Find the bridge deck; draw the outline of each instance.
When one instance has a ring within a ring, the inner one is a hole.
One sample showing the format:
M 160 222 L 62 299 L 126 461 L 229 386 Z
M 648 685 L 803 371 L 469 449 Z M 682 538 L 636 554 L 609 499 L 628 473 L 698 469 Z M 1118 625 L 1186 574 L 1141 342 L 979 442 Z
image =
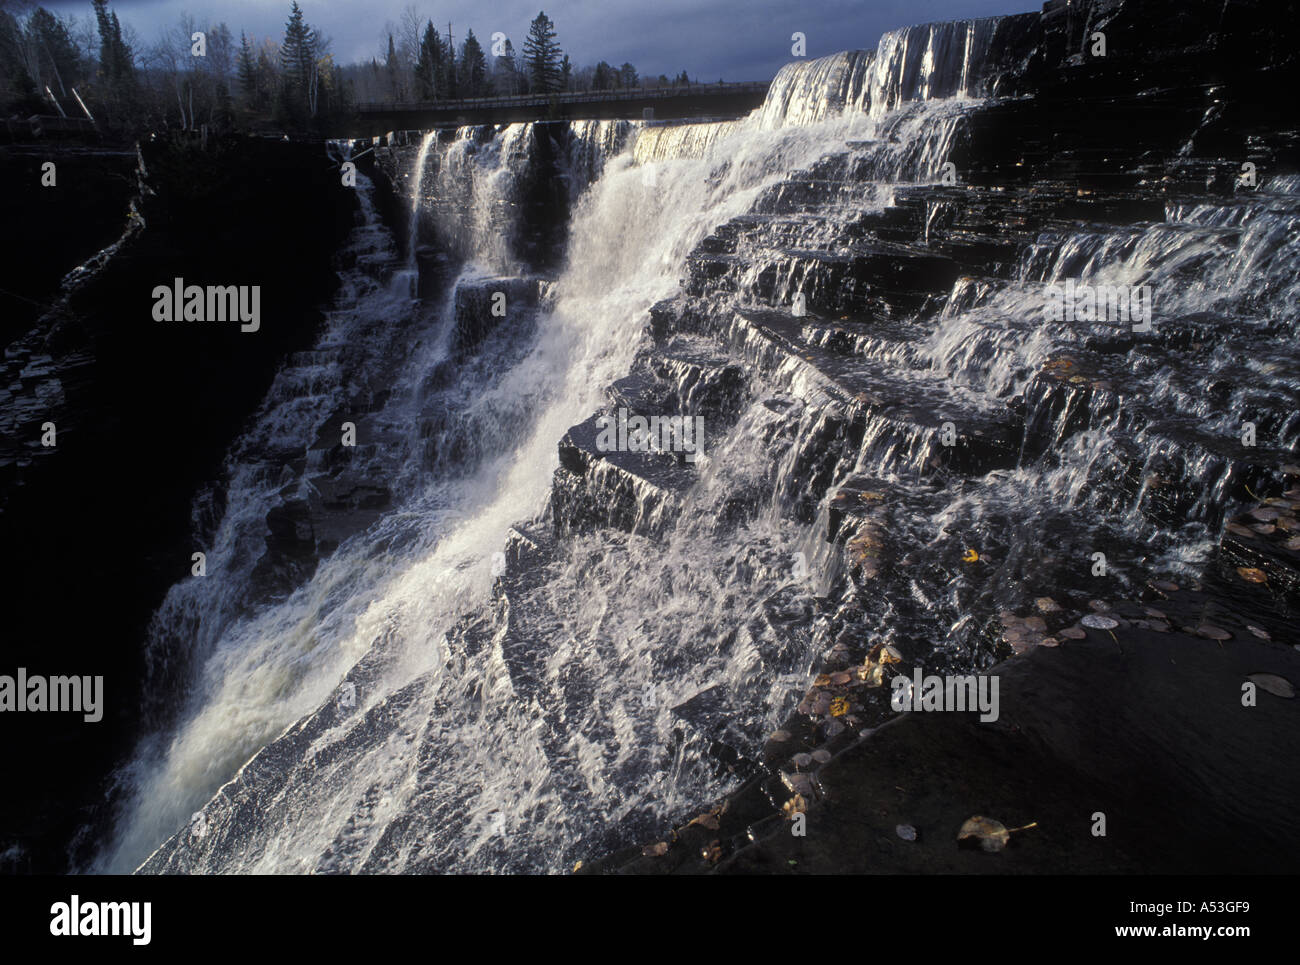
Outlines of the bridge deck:
M 366 103 L 358 106 L 357 119 L 345 134 L 352 136 L 373 136 L 397 129 L 418 129 L 539 120 L 615 119 L 642 119 L 650 109 L 653 119 L 720 118 L 741 116 L 761 105 L 768 89 L 768 82 L 750 82 L 593 92 L 570 92 L 547 95 L 519 95 L 449 101 L 387 104 Z

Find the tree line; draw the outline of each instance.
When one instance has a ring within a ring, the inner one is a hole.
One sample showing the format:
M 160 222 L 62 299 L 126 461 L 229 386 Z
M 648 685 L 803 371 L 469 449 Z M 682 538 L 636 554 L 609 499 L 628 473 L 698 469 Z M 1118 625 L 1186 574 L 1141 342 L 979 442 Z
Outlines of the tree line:
M 604 61 L 577 69 L 559 43 L 555 23 L 542 11 L 531 21 L 518 54 L 509 37 L 499 31 L 482 41 L 469 29 L 458 42 L 452 23 L 444 31 L 408 5 L 399 23 L 384 26 L 382 53 L 365 62 L 337 65 L 329 38 L 309 22 L 298 0 L 291 0 L 282 37 L 258 39 L 232 30 L 225 22 L 202 22 L 187 14 L 150 45 L 119 19 L 108 0 L 91 0 L 89 17 L 61 16 L 38 6 L 19 16 L 0 4 L 0 113 L 10 117 L 63 112 L 79 116 L 83 103 L 101 131 L 131 135 L 146 130 L 321 130 L 354 110 L 357 102 L 399 103 L 515 94 L 598 91 L 692 84 L 687 74 L 642 78 L 630 62 L 616 67 Z
M 453 24 L 439 24 L 430 18 L 422 21 L 415 7 L 408 5 L 399 23 L 385 25 L 386 47 L 368 63 L 348 65 L 342 69 L 358 101 L 376 103 L 426 102 L 492 96 L 634 89 L 642 87 L 691 85 L 692 81 L 684 70 L 673 78 L 663 75 L 641 78 L 636 67 L 628 62 L 616 67 L 604 61 L 578 69 L 560 45 L 554 21 L 542 10 L 530 23 L 519 52 L 506 34 L 497 32 L 482 40 L 469 28 L 458 46 Z

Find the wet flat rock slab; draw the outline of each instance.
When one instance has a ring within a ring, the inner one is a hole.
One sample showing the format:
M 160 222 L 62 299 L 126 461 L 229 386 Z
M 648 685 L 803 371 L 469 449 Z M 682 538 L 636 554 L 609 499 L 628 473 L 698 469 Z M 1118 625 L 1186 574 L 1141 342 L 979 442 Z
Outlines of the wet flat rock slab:
M 1243 685 L 1249 681 L 1300 680 L 1300 654 L 1293 647 L 1237 633 L 1227 642 L 1185 632 L 1156 632 L 1126 623 L 1113 631 L 1089 629 L 1085 638 L 1015 657 L 994 668 L 1000 683 L 999 720 L 981 724 L 977 714 L 924 712 L 901 715 L 836 754 L 814 772 L 804 836 L 795 836 L 785 820 L 750 820 L 748 834 L 726 841 L 728 811 L 753 819 L 755 785 L 749 785 L 720 807 L 722 834 L 698 825 L 681 829 L 665 854 L 638 853 L 586 868 L 597 873 L 996 873 L 1290 873 L 1300 855 L 1300 830 L 1293 818 L 1300 780 L 1292 763 L 1300 749 L 1300 702 L 1260 682 L 1252 706 L 1243 706 Z M 958 831 L 972 815 L 992 816 L 1010 828 L 1035 823 L 997 854 L 958 845 Z M 1105 836 L 1094 835 L 1099 814 L 1105 816 Z M 1166 601 L 1171 612 L 1190 601 Z

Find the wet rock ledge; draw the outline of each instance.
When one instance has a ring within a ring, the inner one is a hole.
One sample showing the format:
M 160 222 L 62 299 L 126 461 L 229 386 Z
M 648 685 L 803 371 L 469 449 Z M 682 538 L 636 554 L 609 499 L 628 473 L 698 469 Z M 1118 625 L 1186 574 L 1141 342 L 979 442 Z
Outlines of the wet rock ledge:
M 892 712 L 888 697 L 893 677 L 951 672 L 928 639 L 863 652 L 860 628 L 820 658 L 805 700 L 753 759 L 732 766 L 734 791 L 630 848 L 579 862 L 578 873 L 1290 873 L 1300 858 L 1300 776 L 1292 764 L 1300 747 L 1300 639 L 1295 630 L 1300 577 L 1300 462 L 1289 449 L 1246 448 L 1192 431 L 1182 435 L 1165 470 L 1135 460 L 1115 478 L 1141 514 L 1173 527 L 1187 522 L 1199 500 L 1218 547 L 1196 578 L 1163 575 L 1148 558 L 1135 561 L 1136 588 L 1109 596 L 1070 576 L 1061 561 L 1079 552 L 1069 532 L 1043 530 L 1043 563 L 1019 582 L 1025 599 L 1013 610 L 973 614 L 997 660 L 977 672 L 998 679 L 999 717 L 981 722 L 978 713 Z M 742 347 L 755 369 L 799 374 L 804 385 L 912 441 L 934 438 L 925 414 L 944 406 L 916 404 L 916 379 L 899 388 L 889 363 L 844 376 L 838 354 L 907 358 L 889 347 L 911 313 L 952 287 L 954 272 L 918 271 L 934 287 L 891 281 L 886 265 L 910 266 L 880 240 L 918 245 L 919 230 L 906 221 L 920 197 L 927 216 L 924 247 L 992 286 L 1045 227 L 1163 222 L 1168 201 L 1242 196 L 1232 181 L 1245 160 L 1282 175 L 1297 168 L 1295 111 L 1281 103 L 1298 69 L 1291 5 L 1114 0 L 1054 0 L 1016 20 L 998 62 L 1022 64 L 1001 100 L 974 114 L 957 162 L 970 181 L 950 193 L 929 185 L 898 192 L 893 210 L 870 220 L 874 248 L 853 260 L 822 257 L 804 275 L 810 321 L 775 310 L 710 321 L 699 302 L 660 311 L 654 334 L 663 340 L 692 318 Z M 1094 415 L 1139 410 L 1148 404 L 1134 371 L 1106 368 L 1111 348 L 1099 342 L 1087 354 L 1050 361 L 1001 420 L 959 420 L 974 429 L 948 455 L 947 471 L 977 475 L 1006 468 L 1050 445 L 1043 424 L 1075 433 Z M 908 600 L 908 567 L 926 566 L 947 580 L 976 582 L 988 546 L 969 549 L 969 559 L 937 559 L 900 539 L 900 508 L 945 498 L 941 479 L 902 486 L 852 478 L 827 495 L 828 542 L 844 560 L 851 590 L 841 598 Z M 720 229 L 693 253 L 684 291 L 700 300 L 735 289 L 737 237 L 761 228 L 740 219 Z M 959 830 L 974 815 L 1018 829 L 1003 850 L 959 845 Z M 1199 319 L 1169 325 L 1174 371 L 1193 368 Z M 1223 467 L 1216 496 L 1181 467 L 1195 459 Z M 812 520 L 830 475 L 809 470 L 807 519 Z M 1104 30 L 1112 52 L 1104 60 L 1084 55 L 1086 37 Z M 1288 396 L 1278 401 L 1278 425 L 1294 407 Z M 948 387 L 925 383 L 940 402 Z

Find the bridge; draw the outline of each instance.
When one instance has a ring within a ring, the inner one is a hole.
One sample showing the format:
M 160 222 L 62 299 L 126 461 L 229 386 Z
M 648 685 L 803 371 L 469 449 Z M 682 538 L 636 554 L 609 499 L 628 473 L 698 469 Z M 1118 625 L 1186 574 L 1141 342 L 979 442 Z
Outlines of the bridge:
M 365 103 L 358 105 L 357 119 L 350 124 L 347 136 L 376 136 L 389 131 L 547 120 L 612 119 L 678 119 L 701 118 L 722 119 L 743 116 L 762 104 L 770 82 L 699 84 L 679 87 L 503 96 L 414 103 Z

